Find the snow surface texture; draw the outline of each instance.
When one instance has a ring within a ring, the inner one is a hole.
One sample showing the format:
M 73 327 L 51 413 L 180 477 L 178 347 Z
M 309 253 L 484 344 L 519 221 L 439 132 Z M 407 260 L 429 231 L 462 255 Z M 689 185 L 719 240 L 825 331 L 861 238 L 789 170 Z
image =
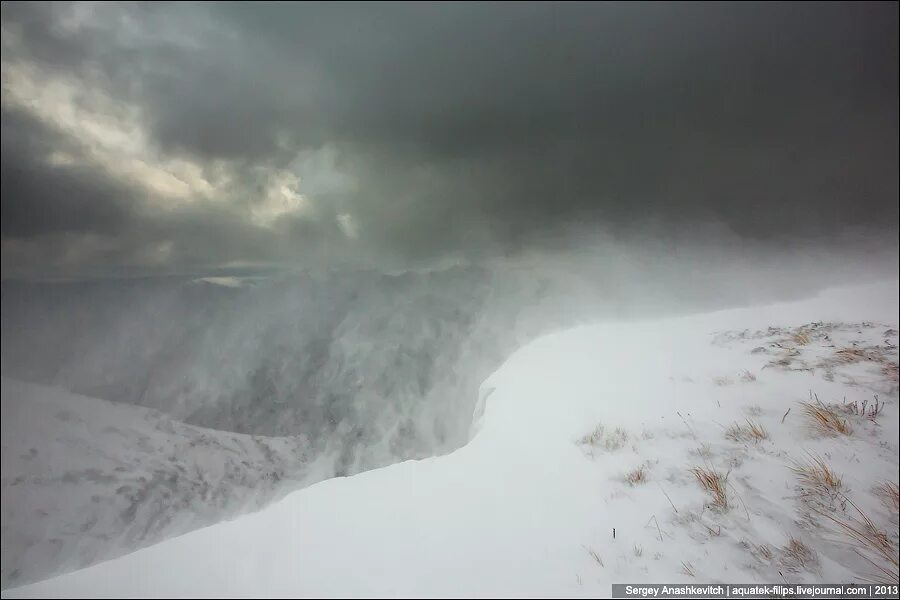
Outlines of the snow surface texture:
M 296 479 L 314 477 L 304 438 L 267 438 L 210 430 L 180 423 L 157 411 L 71 394 L 59 389 L 3 379 L 2 384 L 2 570 L 4 587 L 34 581 L 96 563 L 189 530 L 265 505 Z
M 848 542 L 837 521 L 859 525 L 864 512 L 896 556 L 898 515 L 890 496 L 877 491 L 884 482 L 898 483 L 897 317 L 898 281 L 830 290 L 808 300 L 661 320 L 583 326 L 540 338 L 520 350 L 482 384 L 470 442 L 450 455 L 400 463 L 351 477 L 327 480 L 292 494 L 260 512 L 205 528 L 93 567 L 30 586 L 5 591 L 3 596 L 364 596 L 604 596 L 612 582 L 807 582 L 885 579 L 876 566 L 886 562 Z M 840 484 L 814 485 L 799 476 L 816 456 L 841 478 Z M 719 503 L 690 470 L 708 469 L 722 476 L 724 496 Z M 824 409 L 845 432 L 821 430 L 801 403 Z M 879 401 L 877 415 L 870 415 L 875 394 Z M 751 425 L 766 435 L 753 436 Z

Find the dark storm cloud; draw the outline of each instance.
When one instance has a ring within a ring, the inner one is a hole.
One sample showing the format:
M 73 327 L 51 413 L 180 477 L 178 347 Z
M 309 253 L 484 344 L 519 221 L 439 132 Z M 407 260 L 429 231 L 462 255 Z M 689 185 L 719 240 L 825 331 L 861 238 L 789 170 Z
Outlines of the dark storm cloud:
M 137 109 L 155 152 L 207 165 L 224 164 L 233 175 L 221 214 L 195 208 L 166 216 L 164 231 L 180 250 L 171 259 L 236 260 L 234 246 L 249 260 L 382 256 L 398 261 L 427 261 L 449 254 L 513 252 L 552 238 L 569 225 L 637 226 L 648 217 L 678 226 L 700 219 L 720 221 L 743 235 L 763 237 L 804 234 L 826 237 L 853 225 L 896 232 L 898 217 L 898 79 L 897 4 L 507 4 L 325 4 L 119 5 L 109 8 L 4 4 L 4 27 L 17 28 L 17 44 L 4 44 L 4 63 L 18 61 L 69 74 Z M 274 172 L 297 171 L 309 203 L 306 213 L 279 217 L 262 228 L 241 222 L 234 206 L 254 206 Z M 98 211 L 59 218 L 55 227 L 100 227 L 115 220 L 122 204 L 97 193 Z M 216 235 L 191 237 L 177 219 L 221 224 L 239 243 L 223 248 Z M 352 185 L 315 185 L 322 170 L 297 159 L 325 148 L 336 153 L 322 178 L 344 176 Z M 31 223 L 27 212 L 3 230 L 4 238 L 47 226 Z M 357 234 L 348 237 L 337 224 L 341 214 L 352 217 Z
M 2 114 L 2 157 L 0 161 L 0 186 L 2 190 L 2 234 L 4 238 L 27 238 L 44 234 L 68 232 L 113 233 L 128 221 L 129 201 L 135 192 L 107 178 L 104 174 L 79 165 L 63 164 L 52 164 L 52 153 L 66 150 L 69 143 L 23 112 L 3 109 Z

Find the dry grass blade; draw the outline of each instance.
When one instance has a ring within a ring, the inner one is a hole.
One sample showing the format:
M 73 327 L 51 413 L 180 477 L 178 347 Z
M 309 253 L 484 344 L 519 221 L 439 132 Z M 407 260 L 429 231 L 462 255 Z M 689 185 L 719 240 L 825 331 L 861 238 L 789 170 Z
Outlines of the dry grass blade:
M 747 428 L 751 437 L 757 442 L 761 440 L 768 439 L 768 434 L 765 428 L 759 423 L 748 419 L 747 422 Z
M 758 442 L 769 438 L 768 433 L 766 429 L 757 422 L 746 419 L 746 425 L 740 425 L 736 423 L 732 424 L 726 432 L 726 437 L 735 441 L 753 441 Z
M 795 461 L 790 468 L 801 484 L 807 487 L 816 489 L 825 490 L 832 492 L 837 491 L 842 488 L 842 480 L 830 467 L 821 456 L 810 454 L 806 460 L 800 461 Z
M 880 530 L 875 524 L 857 505 L 847 498 L 843 498 L 859 513 L 859 520 L 835 516 L 820 510 L 814 511 L 835 523 L 854 545 L 857 553 L 879 571 L 872 580 L 896 584 L 900 579 L 900 564 L 898 564 L 898 550 L 896 544 L 886 532 Z
M 647 474 L 645 468 L 641 466 L 629 472 L 626 476 L 626 481 L 632 486 L 638 485 L 646 482 L 647 478 Z
M 769 561 L 773 560 L 774 556 L 772 549 L 768 545 L 762 544 L 764 545 L 757 546 L 755 554 L 765 561 Z
M 686 562 L 682 561 L 682 573 L 686 575 L 691 577 L 695 577 L 694 567 L 690 562 Z
M 801 330 L 796 332 L 792 335 L 791 340 L 797 345 L 807 345 L 811 343 L 811 338 L 809 333 Z
M 887 507 L 895 511 L 900 510 L 900 490 L 897 483 L 889 482 L 886 481 L 876 486 L 875 492 L 882 500 Z
M 838 434 L 849 435 L 853 432 L 848 421 L 840 417 L 837 413 L 822 405 L 805 402 L 801 402 L 800 404 L 804 413 L 806 414 L 814 428 L 821 433 L 828 435 L 833 435 Z
M 660 488 L 662 492 L 665 496 L 669 502 L 676 514 L 679 512 L 673 501 L 672 501 L 667 492 L 663 489 L 661 485 L 660 484 Z
M 815 561 L 815 554 L 808 546 L 798 539 L 792 536 L 789 539 L 787 544 L 782 548 L 782 552 L 788 566 L 794 568 L 799 567 L 804 568 Z
M 743 439 L 744 435 L 743 427 L 735 422 L 726 430 L 725 437 L 734 441 L 740 441 Z
M 659 542 L 663 542 L 663 534 L 660 527 L 657 519 L 655 515 L 652 515 L 648 521 L 645 527 L 650 525 L 650 521 L 654 523 L 657 529 Z
M 605 567 L 604 563 L 602 559 L 593 548 L 584 546 L 588 553 L 593 559 L 600 567 Z
M 835 353 L 835 357 L 838 362 L 845 364 L 849 364 L 861 361 L 867 359 L 867 355 L 864 350 L 857 348 L 846 348 L 839 350 Z
M 703 488 L 707 490 L 713 498 L 713 505 L 724 510 L 728 508 L 728 504 L 726 492 L 727 479 L 727 475 L 722 475 L 712 469 L 697 467 L 690 470 Z

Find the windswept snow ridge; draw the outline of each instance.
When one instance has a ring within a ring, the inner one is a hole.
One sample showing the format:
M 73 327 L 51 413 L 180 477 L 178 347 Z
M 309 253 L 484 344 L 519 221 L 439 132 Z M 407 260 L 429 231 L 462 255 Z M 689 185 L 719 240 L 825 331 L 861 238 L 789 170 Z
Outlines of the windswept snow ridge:
M 4 587 L 19 585 L 83 567 L 262 506 L 281 495 L 288 484 L 310 483 L 316 472 L 310 461 L 308 442 L 302 437 L 267 438 L 205 429 L 181 423 L 157 411 L 67 393 L 61 389 L 2 379 L 2 494 L 2 570 Z
M 584 326 L 543 337 L 518 351 L 481 386 L 471 442 L 447 456 L 397 464 L 351 477 L 325 481 L 294 493 L 261 512 L 209 527 L 69 575 L 3 593 L 9 597 L 76 596 L 363 596 L 603 596 L 612 582 L 843 582 L 890 579 L 891 551 L 896 562 L 898 516 L 896 500 L 898 449 L 897 335 L 898 281 L 826 291 L 809 300 L 662 320 Z M 872 529 L 888 553 L 849 540 L 841 524 Z M 720 496 L 702 481 L 720 483 Z M 823 476 L 815 466 L 824 465 L 832 476 Z

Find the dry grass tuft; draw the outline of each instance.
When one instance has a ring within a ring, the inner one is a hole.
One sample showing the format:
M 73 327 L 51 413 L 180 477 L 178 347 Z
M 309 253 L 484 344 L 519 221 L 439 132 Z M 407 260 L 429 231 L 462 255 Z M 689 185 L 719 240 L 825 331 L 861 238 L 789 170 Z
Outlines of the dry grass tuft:
M 626 431 L 620 428 L 616 428 L 606 439 L 604 443 L 604 448 L 609 451 L 617 450 L 625 446 L 629 438 L 629 437 Z
M 837 351 L 835 354 L 835 358 L 839 363 L 846 364 L 850 364 L 868 359 L 867 353 L 861 349 L 853 347 L 848 347 Z
M 727 475 L 723 475 L 712 469 L 696 467 L 690 470 L 701 486 L 709 492 L 713 499 L 713 506 L 723 509 L 723 510 L 729 507 L 726 493 Z
M 896 584 L 900 578 L 900 565 L 898 565 L 898 549 L 896 544 L 888 534 L 878 528 L 872 520 L 849 499 L 844 498 L 856 511 L 860 515 L 858 519 L 842 516 L 837 516 L 821 511 L 816 512 L 836 524 L 840 530 L 849 540 L 857 554 L 864 559 L 877 570 L 871 579 L 876 582 L 891 583 Z
M 786 566 L 792 570 L 796 570 L 800 568 L 806 568 L 810 565 L 816 562 L 816 555 L 808 546 L 798 539 L 792 536 L 789 539 L 787 544 L 781 548 L 783 560 Z
M 900 489 L 896 483 L 886 481 L 876 486 L 875 491 L 876 494 L 888 508 L 896 511 L 900 510 Z
M 741 425 L 737 423 L 732 424 L 726 431 L 726 437 L 735 441 L 751 441 L 758 442 L 769 438 L 768 433 L 764 427 L 757 422 L 747 419 L 745 425 Z
M 734 441 L 741 441 L 743 438 L 743 426 L 736 423 L 734 423 L 726 430 L 725 437 Z
M 643 549 L 642 546 L 634 545 L 633 550 L 634 555 L 637 557 L 641 557 L 643 553 Z
M 847 420 L 842 418 L 832 410 L 820 404 L 815 404 L 808 402 L 801 402 L 800 404 L 804 413 L 806 414 L 814 428 L 821 433 L 828 435 L 835 435 L 837 434 L 850 435 L 852 430 Z
M 741 374 L 741 380 L 746 383 L 754 382 L 758 379 L 753 373 L 748 370 L 744 370 Z
M 887 363 L 883 365 L 881 370 L 883 375 L 893 382 L 898 382 L 900 379 L 900 371 L 898 371 L 898 363 Z
M 752 438 L 757 442 L 764 439 L 768 439 L 768 434 L 764 427 L 758 423 L 748 420 L 748 424 L 747 428 Z
M 588 445 L 592 447 L 601 447 L 609 451 L 614 451 L 623 447 L 627 442 L 629 437 L 627 432 L 620 427 L 608 432 L 602 424 L 596 427 L 592 432 L 582 437 L 579 441 L 583 445 Z
M 811 343 L 811 337 L 808 332 L 802 330 L 798 330 L 790 337 L 794 344 L 799 345 L 807 345 Z
M 811 453 L 806 460 L 794 462 L 790 469 L 794 473 L 801 484 L 806 487 L 831 493 L 842 489 L 842 480 L 829 466 L 822 457 Z
M 695 573 L 693 565 L 689 562 L 682 561 L 682 568 L 681 572 L 686 575 L 691 577 L 695 577 Z
M 646 470 L 644 466 L 641 466 L 627 473 L 626 477 L 626 481 L 632 486 L 633 486 L 645 483 L 647 480 L 647 474 Z
M 582 437 L 579 441 L 580 444 L 593 446 L 598 445 L 604 434 L 605 429 L 602 425 L 598 425 L 594 430 L 587 434 Z
M 771 548 L 767 544 L 763 544 L 756 547 L 754 554 L 760 558 L 765 561 L 772 561 L 774 557 L 774 554 Z

